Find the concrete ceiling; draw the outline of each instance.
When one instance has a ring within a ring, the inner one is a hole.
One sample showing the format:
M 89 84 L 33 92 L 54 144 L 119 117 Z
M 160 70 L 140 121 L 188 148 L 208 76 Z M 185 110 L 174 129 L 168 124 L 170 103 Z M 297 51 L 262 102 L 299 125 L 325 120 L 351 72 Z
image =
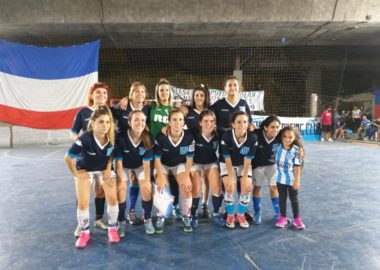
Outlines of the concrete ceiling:
M 285 45 L 342 45 L 346 46 L 357 45 L 380 45 L 380 1 L 376 0 L 248 0 L 138 0 L 14 0 L 0 0 L 0 39 L 31 44 L 61 45 L 76 44 L 101 39 L 103 48 L 152 48 L 175 47 L 223 47 L 267 45 L 274 42 L 280 43 L 284 36 Z

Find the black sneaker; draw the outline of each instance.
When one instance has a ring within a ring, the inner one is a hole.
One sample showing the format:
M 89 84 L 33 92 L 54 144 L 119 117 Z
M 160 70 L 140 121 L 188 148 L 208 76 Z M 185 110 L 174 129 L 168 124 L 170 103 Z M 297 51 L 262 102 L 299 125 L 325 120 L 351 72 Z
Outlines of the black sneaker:
M 130 210 L 130 211 L 127 215 L 127 219 L 130 224 L 133 225 L 137 225 L 141 223 L 141 222 L 137 216 L 135 212 L 135 210 Z
M 252 213 L 253 212 L 251 212 L 248 210 L 246 210 L 245 215 L 246 220 L 250 223 L 252 223 L 254 221 L 254 217 Z
M 211 215 L 208 209 L 208 206 L 205 204 L 202 205 L 202 210 L 200 214 L 200 217 L 204 219 L 210 219 L 211 217 Z

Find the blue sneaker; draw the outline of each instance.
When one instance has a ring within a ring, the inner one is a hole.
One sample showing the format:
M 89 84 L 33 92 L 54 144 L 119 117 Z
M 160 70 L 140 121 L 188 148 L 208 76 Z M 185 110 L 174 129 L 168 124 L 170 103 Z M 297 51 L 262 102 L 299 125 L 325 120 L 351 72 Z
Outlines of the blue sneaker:
M 199 225 L 198 221 L 198 217 L 196 216 L 192 216 L 191 219 L 191 225 L 193 229 L 197 228 Z
M 224 227 L 225 225 L 225 221 L 224 217 L 217 213 L 214 213 L 212 217 L 213 221 L 215 224 L 216 225 L 219 227 Z
M 261 224 L 261 210 L 258 211 L 254 213 L 253 223 L 257 225 Z

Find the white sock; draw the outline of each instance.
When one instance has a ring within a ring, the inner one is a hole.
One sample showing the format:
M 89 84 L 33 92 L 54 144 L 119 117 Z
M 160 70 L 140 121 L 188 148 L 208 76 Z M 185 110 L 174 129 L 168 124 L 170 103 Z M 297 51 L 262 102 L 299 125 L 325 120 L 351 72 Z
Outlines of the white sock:
M 115 227 L 117 224 L 117 222 L 119 210 L 118 204 L 114 205 L 115 206 L 108 205 L 107 209 L 108 219 L 108 226 L 111 227 Z
M 183 216 L 189 217 L 190 215 L 190 211 L 192 204 L 192 197 L 188 198 L 183 198 L 182 201 L 181 206 L 182 204 L 182 211 Z
M 81 228 L 82 233 L 83 231 L 89 233 L 89 209 L 85 210 L 80 210 L 78 207 L 77 210 L 77 218 L 78 224 Z

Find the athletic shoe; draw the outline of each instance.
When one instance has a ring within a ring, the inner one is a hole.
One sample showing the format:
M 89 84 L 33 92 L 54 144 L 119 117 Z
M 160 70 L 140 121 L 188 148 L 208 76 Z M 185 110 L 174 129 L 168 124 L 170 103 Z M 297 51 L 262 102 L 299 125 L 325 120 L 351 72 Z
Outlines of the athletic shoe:
M 321 138 L 321 142 L 325 141 L 324 140 L 324 138 Z
M 232 229 L 235 228 L 235 215 L 227 215 L 226 224 L 227 227 Z
M 244 229 L 249 227 L 249 223 L 248 223 L 244 214 L 242 215 L 237 214 L 236 219 L 237 217 L 237 221 L 242 229 L 243 227 Z
M 202 207 L 202 211 L 200 217 L 204 219 L 210 219 L 211 217 L 211 215 L 208 208 L 207 204 L 203 204 Z
M 79 225 L 77 225 L 76 230 L 75 228 L 74 235 L 75 237 L 79 237 L 81 232 L 81 229 Z
M 133 209 L 131 209 L 127 215 L 127 219 L 130 224 L 132 225 L 136 225 L 140 223 L 140 221 L 136 214 L 135 210 Z
M 194 227 L 194 229 L 198 227 L 199 225 L 198 221 L 198 217 L 196 216 L 192 216 L 191 219 L 191 225 L 193 229 Z
M 220 227 L 224 227 L 226 225 L 225 220 L 220 214 L 216 213 L 214 213 L 212 217 L 213 220 L 216 225 Z
M 260 210 L 256 212 L 255 212 L 253 220 L 253 223 L 257 225 L 261 224 L 262 221 L 261 216 L 261 210 Z
M 108 238 L 109 242 L 113 243 L 117 243 L 120 242 L 120 239 L 118 231 L 116 227 L 110 227 L 108 230 Z
M 156 232 L 152 222 L 152 219 L 151 218 L 147 220 L 144 220 L 144 225 L 146 234 L 151 235 L 155 233 Z
M 329 143 L 330 142 L 334 140 L 331 138 L 328 139 Z
M 285 216 L 280 216 L 280 217 L 275 224 L 276 227 L 280 228 L 284 228 L 288 223 L 287 217 Z
M 95 220 L 94 225 L 97 228 L 104 229 L 102 230 L 107 230 L 108 228 L 108 222 L 103 219 L 97 219 L 99 220 Z
M 156 223 L 156 228 L 155 233 L 158 234 L 159 234 L 163 233 L 164 229 L 164 221 L 165 221 L 164 217 L 158 217 Z
M 80 235 L 75 244 L 77 248 L 84 248 L 88 246 L 90 238 L 90 233 L 88 232 L 80 232 Z
M 192 218 L 188 217 L 184 216 L 182 220 L 183 222 L 184 228 L 184 232 L 192 232 L 191 219 Z
M 126 225 L 126 221 L 124 220 L 125 221 L 120 221 L 118 224 L 118 231 L 120 238 L 124 238 L 125 237 Z
M 302 221 L 301 217 L 298 217 L 293 220 L 293 224 L 296 228 L 300 230 L 300 229 L 304 229 L 305 227 L 305 226 Z
M 181 220 L 183 216 L 182 215 L 181 209 L 180 209 L 179 205 L 174 206 L 173 204 L 173 208 L 172 213 L 176 221 L 177 220 Z
M 244 215 L 245 215 L 245 217 L 248 222 L 252 222 L 254 221 L 254 217 L 252 213 L 253 212 L 251 212 L 247 209 Z

